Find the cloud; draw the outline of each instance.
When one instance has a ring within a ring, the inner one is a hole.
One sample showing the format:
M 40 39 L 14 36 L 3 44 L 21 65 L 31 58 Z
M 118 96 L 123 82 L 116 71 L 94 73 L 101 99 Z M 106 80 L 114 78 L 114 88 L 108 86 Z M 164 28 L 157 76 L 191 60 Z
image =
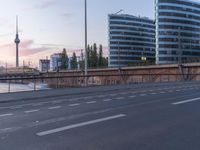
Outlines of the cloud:
M 74 14 L 72 13 L 64 13 L 62 14 L 61 15 L 61 16 L 68 19 L 74 16 Z
M 19 50 L 20 56 L 28 56 L 36 54 L 40 52 L 46 51 L 50 49 L 49 47 L 42 47 L 44 46 L 37 47 L 33 47 L 34 45 L 34 41 L 32 40 L 24 40 L 26 41 L 22 41 L 19 46 Z M 10 56 L 15 56 L 15 45 L 13 42 L 12 44 L 8 44 L 0 45 L 0 46 L 1 51 L 5 52 L 2 54 Z
M 55 5 L 56 3 L 57 5 L 58 0 L 40 0 L 39 3 L 34 6 L 35 9 L 45 9 Z
M 1 18 L 0 19 L 0 26 L 5 26 L 9 24 L 9 21 L 7 19 Z

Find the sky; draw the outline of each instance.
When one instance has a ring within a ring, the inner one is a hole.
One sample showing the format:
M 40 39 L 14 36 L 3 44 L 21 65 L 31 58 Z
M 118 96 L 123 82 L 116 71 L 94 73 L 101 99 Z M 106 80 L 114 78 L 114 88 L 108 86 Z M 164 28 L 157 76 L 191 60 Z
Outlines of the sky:
M 72 50 L 79 50 L 84 48 L 84 0 L 0 0 L 0 52 L 0 65 L 7 62 L 9 65 L 13 65 L 15 61 L 15 46 L 14 42 L 15 36 L 15 19 L 17 14 L 19 16 L 20 40 L 21 40 L 20 47 L 20 65 L 24 60 L 26 64 L 30 61 L 32 65 L 37 65 L 40 58 L 43 59 L 52 54 L 57 52 L 61 52 L 65 47 L 70 55 Z M 154 19 L 154 0 L 88 0 L 88 40 L 91 45 L 93 43 L 102 44 L 106 49 L 108 45 L 108 14 L 117 12 L 121 9 L 123 9 L 125 14 L 130 14 L 138 16 L 145 16 Z

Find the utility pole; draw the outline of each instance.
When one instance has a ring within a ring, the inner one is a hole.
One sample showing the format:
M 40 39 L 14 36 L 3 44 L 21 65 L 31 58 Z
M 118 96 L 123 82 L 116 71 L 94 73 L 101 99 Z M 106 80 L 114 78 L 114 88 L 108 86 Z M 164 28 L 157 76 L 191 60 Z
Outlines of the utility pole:
M 87 54 L 87 0 L 85 0 L 85 86 L 87 86 L 87 82 L 88 68 L 88 64 L 87 59 L 88 61 Z
M 7 61 L 5 67 L 6 65 L 6 76 L 8 72 L 8 66 Z

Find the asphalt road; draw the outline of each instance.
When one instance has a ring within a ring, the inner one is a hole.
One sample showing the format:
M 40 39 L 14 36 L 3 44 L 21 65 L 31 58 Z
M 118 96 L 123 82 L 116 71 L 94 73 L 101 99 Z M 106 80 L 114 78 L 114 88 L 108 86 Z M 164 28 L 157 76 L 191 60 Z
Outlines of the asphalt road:
M 76 95 L 47 98 L 25 101 L 11 102 L 0 104 L 0 150 L 200 150 L 200 82 L 188 82 L 186 83 L 162 84 L 159 85 L 143 86 L 143 88 L 124 89 L 115 91 L 99 92 Z

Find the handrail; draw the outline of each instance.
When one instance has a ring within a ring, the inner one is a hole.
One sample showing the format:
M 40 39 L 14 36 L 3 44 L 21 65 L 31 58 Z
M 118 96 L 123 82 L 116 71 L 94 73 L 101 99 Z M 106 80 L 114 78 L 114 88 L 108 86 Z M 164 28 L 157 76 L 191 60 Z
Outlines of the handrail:
M 17 80 L 29 80 L 46 79 L 54 79 L 61 78 L 59 79 L 68 78 L 82 78 L 89 77 L 87 78 L 92 77 L 111 77 L 116 76 L 114 77 L 125 76 L 166 76 L 164 75 L 168 76 L 172 75 L 173 76 L 179 76 L 186 75 L 190 76 L 192 75 L 196 76 L 200 75 L 200 73 L 198 74 L 179 74 L 173 73 L 175 74 L 169 73 L 164 73 L 154 74 L 150 73 L 142 74 L 127 74 L 119 73 L 121 74 L 116 74 L 108 75 L 110 74 L 104 75 L 100 74 L 90 75 L 84 76 L 86 75 L 81 75 L 65 76 L 40 76 L 24 77 L 8 77 L 0 78 L 0 81 Z

